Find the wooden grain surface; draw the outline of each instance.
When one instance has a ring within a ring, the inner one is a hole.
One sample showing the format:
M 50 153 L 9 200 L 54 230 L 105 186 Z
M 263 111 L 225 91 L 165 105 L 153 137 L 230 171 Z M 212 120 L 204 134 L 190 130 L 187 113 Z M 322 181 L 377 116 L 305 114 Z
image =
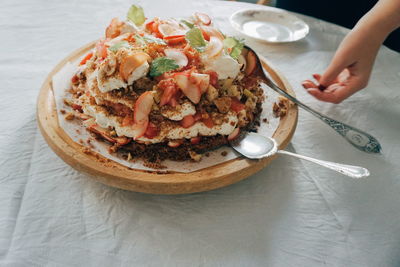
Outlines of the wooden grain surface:
M 52 88 L 52 76 L 56 73 L 69 61 L 73 61 L 82 56 L 93 47 L 94 41 L 77 50 L 60 62 L 47 77 L 41 88 L 37 102 L 37 119 L 40 130 L 46 141 L 56 154 L 72 167 L 84 173 L 102 183 L 115 187 L 132 191 L 157 194 L 181 194 L 206 191 L 230 185 L 252 175 L 267 166 L 276 156 L 271 157 L 260 160 L 250 160 L 243 158 L 237 158 L 221 164 L 189 173 L 160 173 L 131 169 L 101 156 L 96 154 L 87 154 L 83 152 L 83 146 L 73 141 L 63 130 L 59 125 L 55 101 Z M 297 105 L 290 105 L 287 115 L 281 119 L 280 123 L 273 137 L 276 139 L 281 150 L 288 145 L 296 128 L 298 113 Z M 279 86 L 294 96 L 294 93 L 284 76 L 272 67 L 265 59 L 261 59 L 264 67 Z

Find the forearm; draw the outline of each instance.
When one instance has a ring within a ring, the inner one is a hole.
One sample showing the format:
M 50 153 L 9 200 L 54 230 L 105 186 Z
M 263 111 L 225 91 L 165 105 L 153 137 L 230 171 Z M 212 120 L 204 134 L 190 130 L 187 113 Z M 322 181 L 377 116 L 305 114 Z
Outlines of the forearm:
M 373 38 L 379 39 L 382 43 L 389 34 L 400 26 L 400 0 L 380 0 L 356 25 L 353 30 L 367 33 Z

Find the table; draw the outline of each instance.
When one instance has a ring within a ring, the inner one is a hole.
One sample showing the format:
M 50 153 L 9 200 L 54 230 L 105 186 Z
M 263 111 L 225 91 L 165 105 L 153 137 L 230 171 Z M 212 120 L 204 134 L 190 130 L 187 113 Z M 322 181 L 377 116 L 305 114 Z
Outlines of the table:
M 23 1 L 1 0 L 0 33 L 1 39 L 0 62 L 1 95 L 0 142 L 0 265 L 5 266 L 320 266 L 398 266 L 400 262 L 400 133 L 400 55 L 384 47 L 379 52 L 369 86 L 349 99 L 338 105 L 317 102 L 300 87 L 300 81 L 325 69 L 338 45 L 348 30 L 313 18 L 301 16 L 312 28 L 307 38 L 296 43 L 281 45 L 268 45 L 249 39 L 248 44 L 265 56 L 284 73 L 295 89 L 298 98 L 314 108 L 332 117 L 362 129 L 377 137 L 383 146 L 383 155 L 370 155 L 357 151 L 327 126 L 306 112 L 300 111 L 298 127 L 288 150 L 325 159 L 368 167 L 372 175 L 366 180 L 352 180 L 336 173 L 296 159 L 281 156 L 261 172 L 241 182 L 219 190 L 189 195 L 165 196 L 140 194 L 107 187 L 92 180 L 68 166 L 51 151 L 40 134 L 35 119 L 35 108 L 38 91 L 48 72 L 63 58 L 73 50 L 99 37 L 112 17 L 124 17 L 132 1 Z M 254 5 L 242 3 L 211 1 L 134 1 L 143 6 L 148 17 L 159 16 L 186 16 L 195 11 L 203 11 L 210 14 L 224 32 L 237 35 L 227 22 L 231 12 Z

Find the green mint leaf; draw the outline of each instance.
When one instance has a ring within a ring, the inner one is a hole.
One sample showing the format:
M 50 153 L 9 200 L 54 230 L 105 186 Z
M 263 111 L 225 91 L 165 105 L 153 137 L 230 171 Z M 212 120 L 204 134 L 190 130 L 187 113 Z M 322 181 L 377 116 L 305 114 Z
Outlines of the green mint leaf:
M 192 29 L 194 26 L 194 24 L 189 22 L 189 21 L 182 19 L 180 22 L 185 25 L 190 29 Z
M 148 74 L 152 77 L 160 76 L 162 74 L 168 71 L 174 70 L 180 67 L 177 65 L 175 60 L 164 57 L 161 57 L 154 60 L 153 59 L 150 69 L 150 73 Z
M 144 37 L 143 35 L 143 39 L 147 42 L 150 43 L 154 43 L 164 45 L 166 45 L 166 42 L 163 40 L 152 35 L 145 35 Z
M 203 37 L 203 35 L 200 29 L 198 28 L 193 28 L 187 32 L 185 37 L 189 44 L 195 49 L 200 52 L 204 52 L 204 50 L 206 46 L 206 42 Z
M 123 41 L 119 42 L 111 46 L 109 49 L 110 50 L 113 52 L 117 52 L 120 48 L 129 48 L 130 46 L 128 42 L 126 41 Z
M 145 22 L 146 18 L 145 19 L 143 8 L 138 6 L 132 5 L 129 10 L 127 14 L 127 19 L 134 23 L 136 26 L 140 26 Z
M 226 37 L 223 42 L 224 46 L 227 51 L 230 51 L 230 53 L 229 53 L 232 58 L 237 59 L 241 53 L 244 46 L 244 42 L 243 40 L 239 40 L 233 37 Z

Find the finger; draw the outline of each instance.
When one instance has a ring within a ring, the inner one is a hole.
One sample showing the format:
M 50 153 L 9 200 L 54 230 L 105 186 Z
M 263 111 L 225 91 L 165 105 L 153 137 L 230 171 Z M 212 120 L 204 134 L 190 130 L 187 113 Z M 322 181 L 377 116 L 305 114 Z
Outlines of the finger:
M 302 82 L 302 86 L 306 89 L 311 88 L 318 88 L 318 85 L 313 82 L 309 80 L 306 80 Z
M 344 97 L 343 99 L 337 96 L 338 95 L 334 93 L 338 91 L 338 90 L 331 92 L 322 91 L 318 89 L 312 88 L 311 88 L 307 90 L 308 93 L 312 95 L 317 99 L 321 101 L 333 103 L 337 104 L 344 100 Z
M 308 89 L 307 92 L 314 96 L 316 98 L 322 101 L 338 104 L 356 92 L 362 89 L 362 80 L 353 78 L 353 79 L 348 80 L 345 85 L 337 83 L 335 84 L 330 85 L 325 91 L 323 91 L 313 88 Z
M 339 59 L 335 56 L 331 63 L 323 74 L 319 80 L 320 84 L 327 87 L 329 85 L 336 80 L 336 79 L 341 72 L 346 68 L 348 64 L 344 61 L 342 61 L 339 57 Z
M 313 74 L 313 76 L 312 74 L 313 78 L 319 82 L 319 81 L 321 77 L 321 75 L 319 74 Z

